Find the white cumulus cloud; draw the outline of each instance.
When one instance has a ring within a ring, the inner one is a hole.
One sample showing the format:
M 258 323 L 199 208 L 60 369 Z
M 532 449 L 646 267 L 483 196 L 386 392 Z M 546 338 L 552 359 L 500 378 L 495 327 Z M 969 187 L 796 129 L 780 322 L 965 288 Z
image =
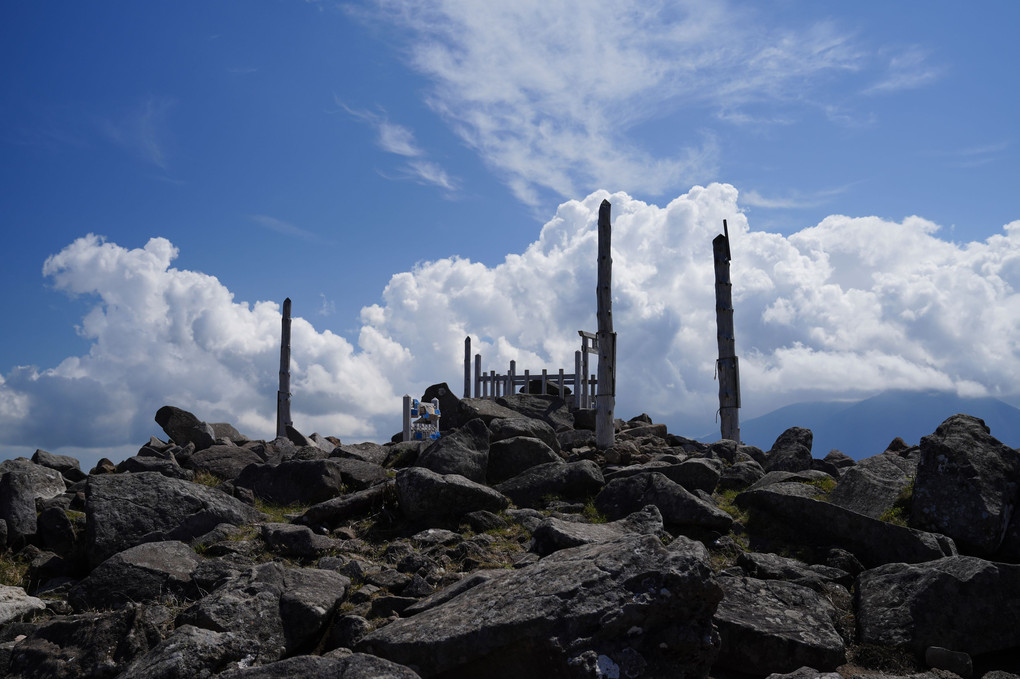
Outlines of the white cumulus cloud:
M 1020 380 L 1020 220 L 983 242 L 953 243 L 940 239 L 938 225 L 916 216 L 897 222 L 834 215 L 789 237 L 755 230 L 742 213 L 734 186 L 695 187 L 662 207 L 603 191 L 561 204 L 531 246 L 493 267 L 451 256 L 393 275 L 378 304 L 363 308 L 357 340 L 348 340 L 297 316 L 292 326 L 294 423 L 301 431 L 337 435 L 349 440 L 384 440 L 399 429 L 400 397 L 442 380 L 461 391 L 464 338 L 470 335 L 486 369 L 505 371 L 511 359 L 523 370 L 572 369 L 579 329 L 594 330 L 598 206 L 604 198 L 612 202 L 614 319 L 618 336 L 617 415 L 628 417 L 644 411 L 686 436 L 711 434 L 717 402 L 714 282 L 711 242 L 727 218 L 731 237 L 733 293 L 744 419 L 800 400 L 866 396 L 885 389 L 942 389 L 966 395 L 1013 395 Z M 7 445 L 105 447 L 143 442 L 154 431 L 153 414 L 164 403 L 180 405 L 208 421 L 230 421 L 252 437 L 273 437 L 281 310 L 276 302 L 239 303 L 214 276 L 171 267 L 178 250 L 167 240 L 153 237 L 143 248 L 129 249 L 91 235 L 75 241 L 46 261 L 43 271 L 58 289 L 97 300 L 77 331 L 92 343 L 87 355 L 70 357 L 53 368 L 12 367 L 0 382 L 0 443 Z

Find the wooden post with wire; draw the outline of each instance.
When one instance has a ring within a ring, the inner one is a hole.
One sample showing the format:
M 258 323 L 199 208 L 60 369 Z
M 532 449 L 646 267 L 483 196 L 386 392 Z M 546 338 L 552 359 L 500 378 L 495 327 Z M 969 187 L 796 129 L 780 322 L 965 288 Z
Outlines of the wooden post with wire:
M 732 299 L 732 287 L 730 279 L 730 264 L 731 258 L 727 222 L 723 220 L 724 234 L 717 236 L 713 241 L 713 251 L 715 272 L 717 333 L 718 349 L 717 372 L 719 384 L 719 396 L 721 428 L 721 438 L 740 442 L 739 416 L 740 398 L 738 361 L 735 352 L 735 342 Z
M 612 309 L 612 273 L 610 203 L 604 199 L 599 207 L 598 228 L 597 312 L 597 337 L 599 353 L 596 405 L 596 447 L 601 450 L 611 448 L 615 442 L 614 416 L 615 400 L 616 335 L 613 330 Z

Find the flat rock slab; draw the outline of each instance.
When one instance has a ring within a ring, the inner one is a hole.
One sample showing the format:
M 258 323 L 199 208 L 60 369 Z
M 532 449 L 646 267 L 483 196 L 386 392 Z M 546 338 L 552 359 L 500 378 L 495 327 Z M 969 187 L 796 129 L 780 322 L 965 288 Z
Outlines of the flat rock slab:
M 412 521 L 433 525 L 440 525 L 457 520 L 465 514 L 480 510 L 497 512 L 509 506 L 509 500 L 497 491 L 456 474 L 443 475 L 422 467 L 413 467 L 399 471 L 396 480 L 396 490 L 399 506 L 403 514 Z
M 727 532 L 733 523 L 732 517 L 724 511 L 695 495 L 657 471 L 653 471 L 616 479 L 607 484 L 595 499 L 595 507 L 611 519 L 617 519 L 639 510 L 649 504 L 658 507 L 665 525 L 701 530 Z
M 371 655 L 356 653 L 344 657 L 298 656 L 257 667 L 230 670 L 218 676 L 224 679 L 420 679 L 420 675 L 408 668 Z
M 871 567 L 892 562 L 917 563 L 955 554 L 955 546 L 950 538 L 884 522 L 811 497 L 817 490 L 802 483 L 779 482 L 754 490 L 749 489 L 736 497 L 735 504 L 752 512 L 752 521 L 757 516 L 772 530 L 782 531 L 790 540 L 801 544 L 840 547 L 852 553 L 864 564 Z
M 532 552 L 545 556 L 559 550 L 589 544 L 605 543 L 632 534 L 639 534 L 660 536 L 664 531 L 661 513 L 654 505 L 649 505 L 640 511 L 619 520 L 602 524 L 594 523 L 567 521 L 554 517 L 544 520 L 533 532 Z
M 218 490 L 181 480 L 169 478 L 153 472 L 135 474 L 90 476 L 86 490 L 86 540 L 90 564 L 98 565 L 117 552 L 142 543 L 175 540 L 187 542 L 208 532 L 221 523 L 240 525 L 258 520 L 261 513 Z
M 172 597 L 197 598 L 198 590 L 193 583 L 192 576 L 201 559 L 188 545 L 178 541 L 146 543 L 129 548 L 112 556 L 94 569 L 90 574 L 71 589 L 68 595 L 68 602 L 77 610 L 112 607 L 129 602 L 149 602 Z
M 725 593 L 715 615 L 715 621 L 722 638 L 722 647 L 716 666 L 745 672 L 752 668 L 758 676 L 776 672 L 791 672 L 803 666 L 832 670 L 845 661 L 845 645 L 833 624 L 836 611 L 827 600 L 809 588 L 789 582 L 742 577 L 723 577 L 718 580 Z
M 622 676 L 706 676 L 717 652 L 718 639 L 710 620 L 722 593 L 705 562 L 688 551 L 668 551 L 655 536 L 631 536 L 608 543 L 562 550 L 526 568 L 480 584 L 418 616 L 398 620 L 367 635 L 355 648 L 416 669 L 423 677 L 448 676 L 484 676 L 491 679 L 530 677 L 596 677 L 597 667 L 612 668 Z
M 938 646 L 975 655 L 1020 646 L 1020 565 L 1002 564 L 966 556 L 956 556 L 918 564 L 893 563 L 861 573 L 857 585 L 857 622 L 862 642 L 908 649 L 921 655 L 929 646 Z
M 553 496 L 569 500 L 583 501 L 599 492 L 605 484 L 600 468 L 593 462 L 586 459 L 570 463 L 556 462 L 535 466 L 502 483 L 496 485 L 495 489 L 508 497 L 519 507 L 539 507 L 544 505 L 546 497 Z

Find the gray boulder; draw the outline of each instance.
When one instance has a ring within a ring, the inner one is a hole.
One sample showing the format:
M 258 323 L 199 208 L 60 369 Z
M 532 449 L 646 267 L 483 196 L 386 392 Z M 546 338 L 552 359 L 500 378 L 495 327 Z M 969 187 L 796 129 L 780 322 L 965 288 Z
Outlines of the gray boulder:
M 495 399 L 497 404 L 517 413 L 517 417 L 523 416 L 527 418 L 536 419 L 546 422 L 555 430 L 573 427 L 573 416 L 564 400 L 557 396 L 534 394 L 511 394 Z
M 196 452 L 188 458 L 187 467 L 196 472 L 202 472 L 210 474 L 222 480 L 234 480 L 249 464 L 260 464 L 264 462 L 263 458 L 253 451 L 242 447 L 222 445 L 214 445 Z
M 261 526 L 261 535 L 267 547 L 270 551 L 281 555 L 302 558 L 314 558 L 330 550 L 341 548 L 341 542 L 327 536 L 314 533 L 306 526 L 283 523 L 266 523 Z
M 541 420 L 519 417 L 497 418 L 488 423 L 490 431 L 490 444 L 509 438 L 521 436 L 540 439 L 556 452 L 559 452 L 560 448 L 556 433 L 552 427 L 546 422 Z
M 175 540 L 187 542 L 208 532 L 222 522 L 237 525 L 253 522 L 261 516 L 256 510 L 221 492 L 204 486 L 149 473 L 90 476 L 86 488 L 86 540 L 89 562 L 95 566 L 120 551 L 142 543 Z
M 125 459 L 116 466 L 116 473 L 133 473 L 154 472 L 170 478 L 181 479 L 190 481 L 195 477 L 193 472 L 180 466 L 177 461 L 172 455 L 166 458 L 155 457 L 151 456 L 136 455 Z
M 80 464 L 78 460 L 70 456 L 54 454 L 40 449 L 37 449 L 30 460 L 34 463 L 60 472 L 66 481 L 73 483 L 80 481 L 87 477 L 87 474 L 80 469 Z
M 693 494 L 658 472 L 648 472 L 632 476 L 613 480 L 599 493 L 594 502 L 596 508 L 612 520 L 619 519 L 640 510 L 647 505 L 654 505 L 661 513 L 663 522 L 668 526 L 684 529 L 715 531 L 727 533 L 733 522 L 732 517 L 711 503 Z
M 714 459 L 697 458 L 674 464 L 658 461 L 640 465 L 633 465 L 625 466 L 605 474 L 607 482 L 620 478 L 624 478 L 650 472 L 660 473 L 691 492 L 702 491 L 708 493 L 713 492 L 720 480 L 722 463 Z
M 829 501 L 842 507 L 873 518 L 879 518 L 893 507 L 900 495 L 906 492 L 913 481 L 918 462 L 892 453 L 884 453 L 879 455 L 859 461 L 856 465 L 846 468 L 839 480 L 837 486 L 829 495 Z
M 68 594 L 68 602 L 77 610 L 108 608 L 131 602 L 153 602 L 179 598 L 184 599 L 195 599 L 199 593 L 192 576 L 200 561 L 200 557 L 187 545 L 178 541 L 165 541 L 141 544 L 127 549 L 112 556 L 94 569 L 88 576 L 73 587 Z
M 741 493 L 734 499 L 738 506 L 752 512 L 752 518 L 763 518 L 761 525 L 795 543 L 823 547 L 835 546 L 849 551 L 868 567 L 894 562 L 917 563 L 955 554 L 954 542 L 945 536 L 920 531 L 884 522 L 817 499 L 820 494 L 813 486 L 792 482 L 781 482 Z
M 914 485 L 910 525 L 920 529 L 942 533 L 953 538 L 964 552 L 980 556 L 991 556 L 1002 542 L 1018 500 L 1018 484 L 1020 480 L 1020 454 L 992 437 L 988 428 L 982 420 L 971 416 L 956 414 L 944 421 L 933 434 L 921 438 L 921 454 Z
M 845 661 L 845 645 L 833 624 L 837 611 L 825 598 L 807 587 L 788 582 L 741 577 L 722 577 L 718 581 L 725 593 L 714 616 L 723 643 L 715 666 L 745 672 L 750 671 L 759 676 L 777 672 L 792 672 L 804 665 L 832 671 Z
M 461 422 L 467 422 L 476 418 L 480 419 L 488 425 L 497 419 L 520 418 L 520 414 L 506 407 L 499 405 L 493 400 L 485 398 L 462 398 L 458 410 Z
M 601 524 L 576 521 L 567 521 L 554 517 L 546 518 L 533 532 L 531 550 L 541 556 L 545 556 L 559 550 L 589 544 L 605 543 L 632 534 L 662 536 L 664 532 L 662 516 L 654 505 L 649 505 L 640 511 L 619 520 Z
M 20 587 L 4 585 L 0 584 L 0 626 L 21 620 L 47 608 L 45 604 L 41 599 L 27 595 L 24 589 Z
M 12 459 L 0 462 L 0 475 L 15 471 L 27 474 L 34 498 L 47 499 L 61 495 L 67 490 L 67 484 L 59 471 L 33 462 L 23 457 Z
M 496 490 L 508 497 L 519 507 L 541 507 L 547 498 L 552 496 L 570 500 L 583 501 L 597 494 L 605 484 L 604 479 L 598 465 L 588 459 L 570 463 L 556 462 L 533 467 L 514 477 L 495 486 Z
M 422 676 L 483 676 L 495 679 L 530 677 L 631 676 L 707 676 L 717 651 L 719 641 L 710 621 L 721 594 L 706 563 L 688 552 L 667 550 L 655 536 L 629 536 L 612 542 L 561 550 L 528 567 L 479 584 L 421 615 L 400 619 L 368 634 L 355 648 L 417 669 Z
M 207 448 L 215 443 L 216 435 L 212 427 L 208 424 L 200 420 L 193 414 L 177 407 L 167 405 L 160 408 L 155 415 L 156 422 L 173 442 L 180 446 L 192 443 L 197 451 Z
M 509 506 L 509 500 L 498 491 L 456 474 L 442 475 L 422 467 L 413 467 L 398 471 L 395 485 L 398 503 L 402 513 L 413 522 L 431 525 L 439 525 L 459 520 L 465 514 L 480 510 L 497 512 Z
M 753 460 L 744 460 L 736 462 L 731 466 L 724 469 L 720 477 L 718 487 L 723 490 L 742 490 L 747 488 L 761 479 L 765 474 L 764 470 L 759 463 Z
M 493 484 L 502 482 L 538 465 L 552 463 L 563 463 L 562 458 L 548 445 L 541 439 L 524 436 L 515 436 L 508 438 L 502 439 L 490 444 L 488 459 L 487 481 Z
M 225 670 L 231 665 L 235 666 L 251 652 L 250 643 L 235 632 L 219 632 L 186 624 L 179 626 L 151 650 L 128 665 L 117 679 L 184 679 L 190 677 L 205 677 Z
M 444 475 L 456 474 L 478 483 L 485 483 L 489 456 L 489 434 L 488 429 L 482 420 L 476 418 L 449 434 L 435 441 L 419 455 L 416 465 Z
M 802 585 L 824 594 L 828 583 L 836 583 L 844 587 L 851 587 L 853 579 L 849 573 L 841 569 L 823 565 L 810 565 L 792 558 L 770 553 L 743 552 L 737 556 L 737 563 L 748 576 L 762 580 L 782 580 Z
M 383 466 L 386 461 L 389 450 L 386 446 L 371 442 L 364 442 L 355 444 L 342 444 L 334 448 L 330 455 L 330 457 L 355 459 Z
M 259 665 L 274 661 L 286 654 L 308 649 L 318 643 L 338 604 L 346 595 L 351 580 L 333 571 L 315 569 L 285 568 L 277 563 L 267 563 L 252 568 L 247 574 L 229 580 L 213 592 L 183 611 L 176 619 L 177 626 L 188 624 L 218 632 L 234 632 L 244 636 L 242 647 L 259 659 Z
M 968 556 L 955 556 L 917 564 L 893 563 L 860 573 L 857 583 L 857 623 L 862 643 L 905 649 L 921 656 L 929 646 L 937 646 L 976 655 L 1020 646 L 1020 565 L 999 564 Z
M 810 429 L 798 427 L 791 427 L 781 434 L 768 452 L 763 466 L 766 472 L 779 471 L 797 472 L 811 469 L 812 463 L 811 449 L 813 440 L 813 435 Z

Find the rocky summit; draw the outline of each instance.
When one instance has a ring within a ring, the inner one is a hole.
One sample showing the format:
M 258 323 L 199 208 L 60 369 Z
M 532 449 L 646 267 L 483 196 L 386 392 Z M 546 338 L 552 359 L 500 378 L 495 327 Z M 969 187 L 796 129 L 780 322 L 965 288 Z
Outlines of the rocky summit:
M 998 442 L 980 419 L 954 414 L 913 448 L 896 438 L 884 452 L 856 462 L 836 450 L 813 456 L 811 430 L 791 426 L 768 451 L 726 440 L 706 445 L 670 432 L 644 415 L 615 423 L 615 445 L 597 450 L 590 411 L 574 411 L 555 394 L 456 400 L 446 387 L 443 422 L 453 426 L 432 442 L 351 443 L 294 430 L 274 441 L 251 441 L 227 423 L 206 423 L 187 410 L 165 405 L 155 416 L 167 439 L 152 438 L 119 465 L 105 459 L 86 473 L 73 457 L 45 452 L 0 463 L 0 675 L 21 678 L 75 677 L 160 679 L 201 677 L 402 678 L 747 678 L 1020 678 L 1020 453 Z

